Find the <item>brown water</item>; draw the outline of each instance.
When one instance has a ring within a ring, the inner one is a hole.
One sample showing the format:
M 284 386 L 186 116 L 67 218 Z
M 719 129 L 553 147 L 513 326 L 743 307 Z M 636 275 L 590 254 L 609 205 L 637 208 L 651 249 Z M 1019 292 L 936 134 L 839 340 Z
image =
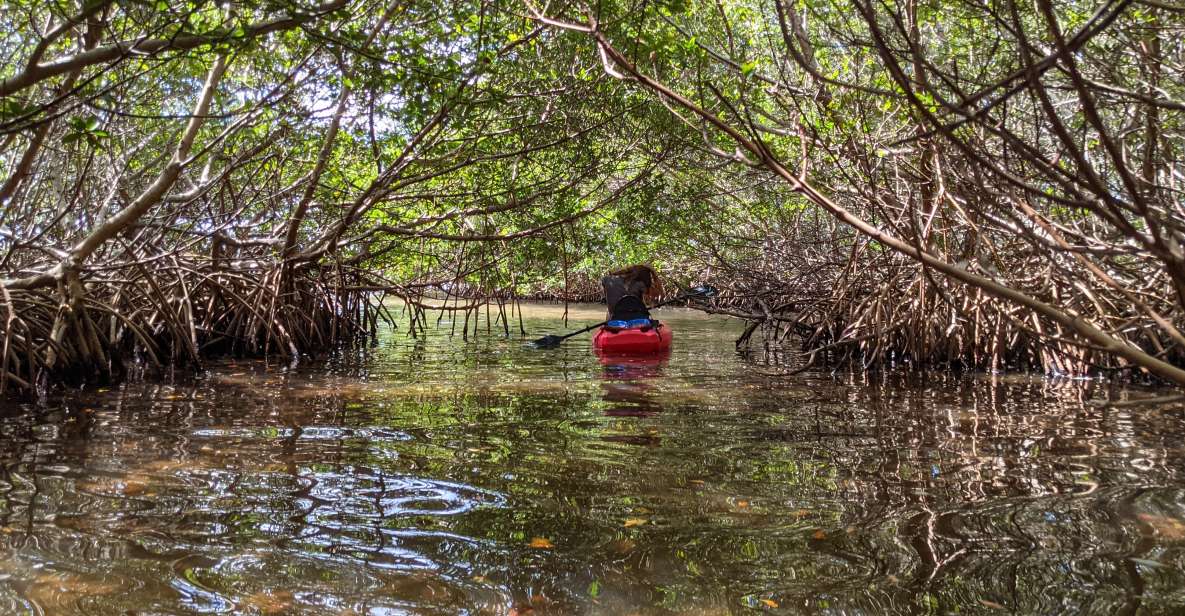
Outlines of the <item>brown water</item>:
M 0 427 L 0 614 L 245 613 L 268 614 L 448 614 L 1005 613 L 1181 613 L 1185 603 L 1185 410 L 1105 408 L 1082 402 L 1102 385 L 1027 378 L 930 376 L 870 379 L 824 373 L 790 376 L 774 360 L 738 357 L 732 349 L 737 323 L 666 310 L 676 330 L 675 349 L 666 362 L 606 366 L 590 353 L 585 337 L 548 351 L 525 348 L 520 340 L 449 338 L 447 325 L 424 341 L 385 331 L 376 348 L 293 369 L 259 362 L 222 363 L 171 384 L 143 383 L 51 401 L 47 406 L 7 406 Z M 559 329 L 558 308 L 534 308 L 526 324 L 535 335 Z M 573 324 L 595 321 L 601 313 L 587 310 Z

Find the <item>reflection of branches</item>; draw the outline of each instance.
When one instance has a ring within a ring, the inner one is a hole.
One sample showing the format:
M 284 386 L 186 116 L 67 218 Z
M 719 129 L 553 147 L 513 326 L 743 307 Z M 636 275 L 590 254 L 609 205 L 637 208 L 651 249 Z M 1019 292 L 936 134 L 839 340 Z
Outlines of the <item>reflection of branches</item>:
M 296 371 L 217 370 L 190 388 L 130 386 L 100 412 L 90 439 L 43 442 L 45 434 L 21 436 L 5 450 L 4 469 L 20 468 L 0 508 L 30 520 L 45 562 L 72 562 L 150 534 L 162 544 L 206 557 L 189 563 L 206 587 L 235 599 L 264 583 L 274 588 L 289 582 L 281 566 L 259 579 L 222 577 L 214 565 L 256 558 L 258 541 L 283 548 L 267 552 L 292 564 L 314 553 L 319 567 L 393 580 L 405 566 L 444 586 L 499 571 L 496 581 L 510 593 L 540 588 L 561 605 L 581 604 L 591 579 L 643 598 L 652 587 L 679 587 L 689 603 L 760 590 L 786 604 L 831 595 L 833 607 L 906 611 L 919 600 L 944 605 L 987 599 L 1020 611 L 1039 611 L 1068 584 L 1129 601 L 1155 601 L 1163 589 L 1122 565 L 1132 557 L 1163 561 L 1169 545 L 1145 527 L 1167 492 L 1156 487 L 1180 481 L 1172 433 L 1132 419 L 1129 412 L 1085 407 L 1082 381 L 1058 386 L 933 375 L 922 381 L 808 378 L 770 390 L 770 380 L 752 374 L 694 397 L 665 380 L 661 398 L 636 389 L 617 393 L 657 400 L 660 413 L 641 420 L 662 429 L 655 447 L 598 448 L 605 426 L 568 420 L 589 409 L 586 395 L 537 398 L 462 391 L 400 394 L 396 383 L 356 382 L 340 375 L 382 367 L 419 366 L 437 342 L 418 340 L 386 349 L 380 364 L 337 363 L 333 376 Z M 545 555 L 522 544 L 515 532 L 550 537 L 558 547 Z M 1145 450 L 1158 458 L 1134 483 L 1127 462 Z M 370 594 L 343 574 L 326 596 Z M 119 560 L 120 566 L 161 557 L 148 551 Z M 549 566 L 507 567 L 509 563 L 546 557 Z M 1080 494 L 1085 479 L 1105 486 L 1087 497 Z M 144 500 L 159 506 L 116 508 L 112 504 Z M 636 517 L 651 522 L 622 529 L 622 520 Z M 414 439 L 390 433 L 392 424 L 405 428 Z

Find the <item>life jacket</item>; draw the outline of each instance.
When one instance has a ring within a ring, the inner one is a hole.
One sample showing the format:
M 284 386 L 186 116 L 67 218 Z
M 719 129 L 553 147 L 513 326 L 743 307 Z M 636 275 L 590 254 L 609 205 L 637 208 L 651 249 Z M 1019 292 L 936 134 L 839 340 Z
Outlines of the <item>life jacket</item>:
M 650 314 L 643 301 L 635 295 L 625 295 L 617 303 L 610 308 L 610 316 L 612 320 L 618 320 L 629 321 L 637 319 L 650 319 Z

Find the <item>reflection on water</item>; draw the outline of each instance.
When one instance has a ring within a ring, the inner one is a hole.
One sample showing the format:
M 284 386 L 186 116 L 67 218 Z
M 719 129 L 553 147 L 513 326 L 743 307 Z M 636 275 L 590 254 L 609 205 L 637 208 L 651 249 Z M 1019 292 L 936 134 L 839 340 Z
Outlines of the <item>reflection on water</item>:
M 602 400 L 611 405 L 604 410 L 605 415 L 621 417 L 647 417 L 662 411 L 662 405 L 654 382 L 663 375 L 663 368 L 670 360 L 670 350 L 651 356 L 634 356 L 606 355 L 598 353 L 598 357 L 603 367 L 602 378 Z M 602 439 L 628 442 L 629 437 L 605 435 Z M 641 444 L 650 444 L 650 439 L 642 439 Z
M 829 613 L 1175 613 L 1185 608 L 1185 409 L 1105 408 L 1087 403 L 1098 383 L 1060 383 L 1025 377 L 858 377 L 821 373 L 786 376 L 776 357 L 738 358 L 732 351 L 734 324 L 676 311 L 670 320 L 679 334 L 671 355 L 643 362 L 595 356 L 579 338 L 555 350 L 528 349 L 517 340 L 449 338 L 447 324 L 423 341 L 388 331 L 376 349 L 346 353 L 326 364 L 289 369 L 260 362 L 225 362 L 194 378 L 69 396 L 42 408 L 10 406 L 0 423 L 0 613 L 56 614 L 175 613 L 336 614 L 718 614 L 744 612 Z M 525 320 L 532 333 L 555 331 L 560 310 L 539 307 Z M 597 321 L 601 312 L 589 309 L 572 324 Z

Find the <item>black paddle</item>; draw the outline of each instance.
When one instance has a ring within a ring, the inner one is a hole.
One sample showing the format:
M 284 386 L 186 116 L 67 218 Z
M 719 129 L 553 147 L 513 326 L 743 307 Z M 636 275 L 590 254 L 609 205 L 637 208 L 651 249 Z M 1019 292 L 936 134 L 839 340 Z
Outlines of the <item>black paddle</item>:
M 562 336 L 556 335 L 548 335 L 541 338 L 530 343 L 530 345 L 539 348 L 546 348 L 556 346 L 564 340 L 582 333 L 584 333 L 607 324 L 609 321 L 604 321 Z M 717 291 L 715 288 L 708 285 L 702 285 L 691 289 L 687 292 L 676 297 L 660 303 L 650 308 L 655 309 L 676 302 L 698 297 L 712 297 L 716 295 Z

